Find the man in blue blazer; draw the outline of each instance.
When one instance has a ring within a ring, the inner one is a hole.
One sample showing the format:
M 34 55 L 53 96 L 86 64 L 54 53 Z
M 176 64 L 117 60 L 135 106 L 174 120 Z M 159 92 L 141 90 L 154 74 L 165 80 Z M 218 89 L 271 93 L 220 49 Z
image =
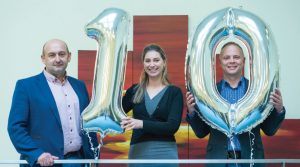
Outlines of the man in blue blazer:
M 195 101 L 193 95 L 188 92 L 187 95 L 187 104 L 188 108 L 187 121 L 191 126 L 197 137 L 202 138 L 210 134 L 206 151 L 206 158 L 209 159 L 264 159 L 264 151 L 260 131 L 261 129 L 266 135 L 271 136 L 276 133 L 285 117 L 285 111 L 283 104 L 281 93 L 278 88 L 270 94 L 270 100 L 274 107 L 267 119 L 262 123 L 251 130 L 251 132 L 243 133 L 239 135 L 234 135 L 231 139 L 221 132 L 209 126 L 195 113 Z M 223 46 L 219 57 L 223 73 L 223 79 L 217 84 L 217 88 L 221 96 L 231 104 L 235 103 L 245 95 L 248 87 L 248 80 L 243 75 L 243 71 L 245 58 L 241 47 L 237 43 L 229 42 Z M 205 166 L 216 167 L 245 167 L 249 167 L 249 164 L 209 164 Z M 254 164 L 254 167 L 263 166 L 265 164 Z
M 67 66 L 71 59 L 71 55 L 65 42 L 58 39 L 53 39 L 48 41 L 44 44 L 41 58 L 43 63 L 45 64 L 45 68 L 41 74 L 17 81 L 13 97 L 8 123 L 8 130 L 10 138 L 17 151 L 21 154 L 21 159 L 26 159 L 30 166 L 50 166 L 54 165 L 54 160 L 61 159 L 71 159 L 94 158 L 94 155 L 90 148 L 89 139 L 81 130 L 81 119 L 80 114 L 89 103 L 89 99 L 86 87 L 84 83 L 72 77 L 66 75 L 66 70 Z M 94 133 L 92 136 L 93 146 L 96 146 L 97 141 Z M 79 164 L 64 164 L 63 167 L 72 165 L 82 166 Z

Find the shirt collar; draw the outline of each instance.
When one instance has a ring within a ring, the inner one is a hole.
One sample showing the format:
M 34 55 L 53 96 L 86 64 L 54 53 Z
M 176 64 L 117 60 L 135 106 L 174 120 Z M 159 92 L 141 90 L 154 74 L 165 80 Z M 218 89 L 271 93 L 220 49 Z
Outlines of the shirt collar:
M 65 73 L 64 79 L 62 83 L 58 78 L 57 78 L 53 75 L 46 71 L 46 70 L 45 68 L 43 72 L 47 80 L 52 83 L 56 83 L 64 85 L 67 81 L 67 74 Z
M 230 86 L 230 85 L 226 80 L 222 79 L 221 82 L 221 88 L 228 87 L 233 88 L 231 89 L 235 89 Z M 243 84 L 244 85 L 246 81 L 244 76 L 242 76 L 241 75 L 240 80 L 238 84 L 237 88 L 241 86 Z

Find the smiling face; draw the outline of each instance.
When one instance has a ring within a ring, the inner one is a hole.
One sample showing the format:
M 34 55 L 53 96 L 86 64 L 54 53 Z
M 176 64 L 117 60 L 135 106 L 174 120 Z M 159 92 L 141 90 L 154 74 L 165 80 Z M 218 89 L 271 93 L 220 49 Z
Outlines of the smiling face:
M 44 46 L 43 51 L 42 57 L 41 55 L 42 61 L 45 65 L 46 71 L 51 74 L 60 79 L 62 77 L 66 74 L 65 73 L 67 66 L 70 61 L 71 57 L 71 52 L 70 54 L 66 45 L 63 41 L 54 39 L 56 40 L 52 40 L 48 41 Z
M 144 65 L 144 69 L 146 73 L 149 77 L 150 78 L 158 78 L 162 76 L 162 73 L 165 67 L 165 62 L 162 58 L 159 52 L 153 50 L 149 50 L 145 55 L 143 63 Z
M 223 72 L 223 76 L 224 78 L 228 77 L 232 77 L 239 78 L 242 76 L 242 72 L 244 67 L 245 58 L 244 57 L 243 52 L 241 48 L 235 44 L 228 44 L 223 47 L 220 54 L 220 61 L 222 68 Z

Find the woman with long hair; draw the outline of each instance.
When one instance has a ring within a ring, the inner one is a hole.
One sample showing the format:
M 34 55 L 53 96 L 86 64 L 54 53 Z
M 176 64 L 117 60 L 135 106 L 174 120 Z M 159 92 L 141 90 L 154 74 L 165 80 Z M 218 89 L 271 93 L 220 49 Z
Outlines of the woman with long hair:
M 127 117 L 122 120 L 121 125 L 127 130 L 133 129 L 130 146 L 129 155 L 129 159 L 178 159 L 178 154 L 177 147 L 174 135 L 179 128 L 181 122 L 183 106 L 183 97 L 181 89 L 171 84 L 167 75 L 167 61 L 166 54 L 160 46 L 155 44 L 149 44 L 144 49 L 142 55 L 143 66 L 144 68 L 140 77 L 140 82 L 131 86 L 126 92 L 126 93 L 122 100 L 123 109 L 126 113 L 133 109 L 133 118 Z M 179 166 L 176 164 L 169 164 L 172 166 Z M 137 166 L 142 164 L 130 165 L 133 166 Z M 155 166 L 155 164 L 151 164 L 151 166 Z M 168 163 L 163 165 L 168 166 Z M 156 164 L 160 166 L 163 164 Z

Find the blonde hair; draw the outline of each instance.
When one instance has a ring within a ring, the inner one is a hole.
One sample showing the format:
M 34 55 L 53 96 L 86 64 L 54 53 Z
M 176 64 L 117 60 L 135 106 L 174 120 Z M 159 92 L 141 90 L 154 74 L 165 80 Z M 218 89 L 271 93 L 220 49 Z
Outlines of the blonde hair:
M 155 44 L 148 44 L 143 50 L 142 57 L 142 61 L 144 61 L 145 57 L 146 54 L 150 51 L 155 51 L 159 53 L 162 59 L 165 63 L 165 66 L 162 72 L 161 79 L 162 83 L 165 85 L 169 85 L 170 83 L 167 73 L 167 59 L 166 55 L 164 51 L 159 45 Z M 149 77 L 147 73 L 143 70 L 140 76 L 140 81 L 136 88 L 137 90 L 133 98 L 133 102 L 135 103 L 139 103 L 142 101 L 146 88 L 146 87 L 149 82 Z

